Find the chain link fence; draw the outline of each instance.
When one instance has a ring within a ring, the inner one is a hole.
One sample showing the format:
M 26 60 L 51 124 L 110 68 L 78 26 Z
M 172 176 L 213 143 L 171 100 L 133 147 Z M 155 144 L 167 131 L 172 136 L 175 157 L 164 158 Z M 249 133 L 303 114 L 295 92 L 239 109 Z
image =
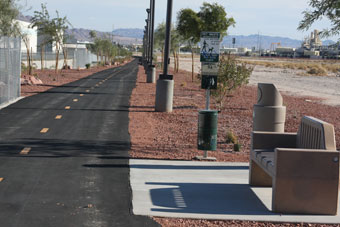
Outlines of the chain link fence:
M 83 68 L 87 65 L 85 64 L 92 64 L 97 61 L 96 55 L 92 54 L 91 52 L 86 49 L 76 49 L 73 54 L 73 67 L 74 69 L 79 68 Z
M 87 63 L 93 65 L 97 60 L 96 55 L 95 55 L 86 49 L 70 49 L 67 53 L 67 64 L 73 68 L 74 69 L 81 68 L 85 68 Z M 52 52 L 46 52 L 41 55 L 41 53 L 31 53 L 33 67 L 38 68 L 36 69 L 41 69 L 41 63 L 43 64 L 43 68 L 51 69 L 55 68 L 55 65 L 56 53 Z M 60 51 L 59 58 L 59 63 L 58 69 L 62 68 L 64 64 L 64 55 Z M 22 60 L 23 64 L 27 66 L 28 65 L 27 60 L 27 56 L 26 52 L 22 52 Z
M 20 97 L 20 85 L 21 63 L 21 39 L 19 38 L 0 37 L 0 105 L 14 100 Z

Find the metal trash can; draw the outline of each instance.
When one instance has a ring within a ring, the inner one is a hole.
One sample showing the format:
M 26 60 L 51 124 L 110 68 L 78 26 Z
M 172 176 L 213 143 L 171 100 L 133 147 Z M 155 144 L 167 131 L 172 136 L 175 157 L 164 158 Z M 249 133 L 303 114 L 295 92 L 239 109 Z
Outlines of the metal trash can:
M 216 151 L 217 147 L 217 131 L 218 115 L 218 111 L 216 110 L 201 110 L 200 112 L 199 110 L 198 129 L 198 148 L 199 150 L 212 151 Z

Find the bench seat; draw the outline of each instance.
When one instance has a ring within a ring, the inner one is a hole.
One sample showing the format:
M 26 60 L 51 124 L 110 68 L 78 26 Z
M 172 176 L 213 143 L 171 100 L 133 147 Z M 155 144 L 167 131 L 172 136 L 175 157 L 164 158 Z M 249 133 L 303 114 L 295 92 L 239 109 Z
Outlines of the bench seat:
M 272 208 L 273 212 L 286 213 L 317 214 L 336 215 L 338 206 L 339 174 L 340 167 L 339 165 L 340 153 L 336 150 L 334 129 L 332 125 L 318 119 L 306 116 L 302 118 L 298 133 L 252 132 L 252 137 L 250 157 L 249 183 L 251 186 L 272 187 Z

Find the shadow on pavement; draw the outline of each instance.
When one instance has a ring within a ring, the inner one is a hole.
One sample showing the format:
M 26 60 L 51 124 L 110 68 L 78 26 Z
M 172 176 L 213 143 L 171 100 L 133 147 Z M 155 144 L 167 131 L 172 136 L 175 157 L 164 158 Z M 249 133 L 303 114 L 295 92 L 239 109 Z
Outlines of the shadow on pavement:
M 160 188 L 150 190 L 150 193 L 153 205 L 165 208 L 151 208 L 152 211 L 162 212 L 181 213 L 210 214 L 237 215 L 264 215 L 262 214 L 270 215 L 270 211 L 267 208 L 256 195 L 247 184 L 224 184 L 202 183 L 167 183 L 147 182 L 146 185 L 151 185 L 160 186 Z M 163 186 L 169 186 L 166 188 Z
M 10 156 L 18 157 L 16 156 L 25 157 L 44 157 L 48 158 L 67 157 L 78 157 L 91 156 L 95 155 L 97 156 L 114 155 L 118 155 L 120 158 L 123 151 L 125 154 L 130 148 L 130 142 L 112 141 L 94 141 L 84 140 L 76 141 L 70 140 L 38 139 L 32 139 L 28 138 L 26 139 L 17 140 L 11 141 L 0 141 L 0 157 L 12 157 Z M 20 151 L 26 147 L 31 147 L 31 152 L 27 155 L 20 155 Z

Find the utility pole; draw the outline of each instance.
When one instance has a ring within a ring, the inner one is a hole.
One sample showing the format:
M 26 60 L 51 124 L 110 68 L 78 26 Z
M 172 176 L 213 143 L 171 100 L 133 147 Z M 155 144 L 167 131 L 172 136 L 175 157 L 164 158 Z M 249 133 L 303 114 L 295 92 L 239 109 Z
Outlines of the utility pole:
M 164 63 L 163 74 L 160 75 L 156 86 L 156 94 L 155 107 L 155 111 L 160 112 L 172 112 L 173 108 L 173 96 L 174 84 L 173 75 L 168 75 L 168 70 L 170 46 L 171 28 L 172 12 L 173 4 L 173 0 L 168 0 L 167 5 L 166 29 L 164 56 Z

